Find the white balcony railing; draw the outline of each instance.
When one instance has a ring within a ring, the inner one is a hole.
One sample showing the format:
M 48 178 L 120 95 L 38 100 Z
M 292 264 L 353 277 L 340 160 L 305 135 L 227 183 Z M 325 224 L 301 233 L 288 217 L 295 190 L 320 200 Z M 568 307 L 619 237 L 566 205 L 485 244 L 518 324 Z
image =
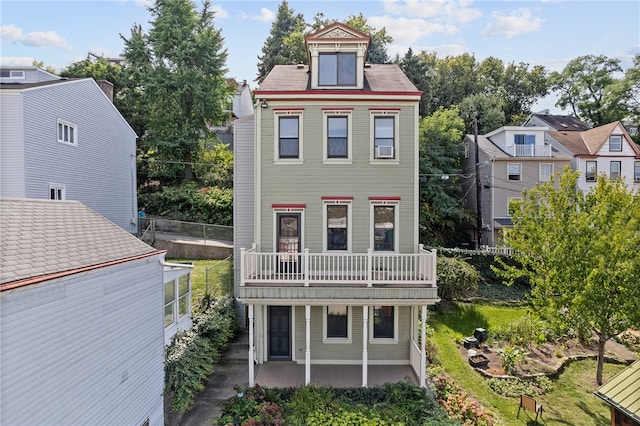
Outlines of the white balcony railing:
M 507 153 L 515 157 L 551 157 L 551 146 L 546 144 L 544 145 L 529 145 L 518 144 L 514 145 L 506 146 Z
M 257 252 L 255 244 L 250 250 L 241 249 L 241 286 L 259 284 L 313 286 L 311 285 L 338 286 L 360 285 L 370 287 L 381 284 L 396 285 L 400 287 L 413 285 L 436 286 L 436 250 L 427 251 L 420 245 L 418 254 L 407 254 L 376 252 L 370 249 L 365 253 L 310 253 L 307 248 L 301 253 L 265 253 Z

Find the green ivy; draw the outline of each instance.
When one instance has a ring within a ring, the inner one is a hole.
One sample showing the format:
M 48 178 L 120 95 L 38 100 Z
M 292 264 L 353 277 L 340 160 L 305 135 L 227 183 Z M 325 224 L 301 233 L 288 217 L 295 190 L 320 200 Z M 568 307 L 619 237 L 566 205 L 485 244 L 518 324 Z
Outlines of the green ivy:
M 204 382 L 213 372 L 213 363 L 218 360 L 225 347 L 229 344 L 239 331 L 237 315 L 232 297 L 212 299 L 208 307 L 200 313 L 194 315 L 192 328 L 176 335 L 171 344 L 166 348 L 165 357 L 165 392 L 171 395 L 172 399 L 171 410 L 175 412 L 182 412 L 187 410 L 192 404 L 195 398 L 205 387 Z

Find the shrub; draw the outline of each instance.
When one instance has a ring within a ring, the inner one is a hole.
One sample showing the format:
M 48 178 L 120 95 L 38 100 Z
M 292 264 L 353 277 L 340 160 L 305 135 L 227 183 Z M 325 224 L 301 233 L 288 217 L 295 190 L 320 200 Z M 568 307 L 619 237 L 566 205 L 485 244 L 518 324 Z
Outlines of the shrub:
M 438 401 L 448 413 L 450 417 L 458 421 L 463 425 L 490 426 L 496 423 L 491 414 L 476 401 L 470 398 L 454 380 L 446 376 L 442 375 L 436 378 L 434 382 L 435 393 Z
M 514 374 L 516 366 L 521 363 L 525 361 L 526 352 L 516 347 L 512 346 L 508 346 L 499 350 L 499 355 L 503 363 L 503 368 L 507 374 Z
M 492 334 L 493 340 L 507 342 L 512 345 L 531 347 L 533 344 L 540 345 L 554 338 L 555 334 L 551 328 L 543 321 L 534 318 L 530 315 L 525 315 L 516 321 L 505 326 L 500 327 L 496 327 Z
M 237 425 L 248 426 L 269 425 L 278 426 L 283 424 L 284 410 L 278 404 L 267 399 L 265 390 L 257 384 L 249 388 L 243 388 L 238 386 L 234 386 L 236 395 L 223 405 L 223 409 L 224 415 L 217 420 L 217 425 L 228 425 L 233 426 Z
M 213 363 L 219 358 L 222 351 L 237 333 L 239 329 L 237 316 L 232 297 L 212 301 L 207 309 L 200 313 L 194 315 L 192 328 L 176 335 L 171 344 L 166 348 L 165 357 L 165 393 L 172 397 L 171 411 L 185 411 L 191 406 L 196 395 L 204 389 L 204 381 L 213 371 Z
M 548 377 L 542 376 L 532 379 L 510 378 L 511 379 L 492 378 L 487 381 L 493 391 L 507 397 L 517 397 L 523 394 L 531 396 L 540 395 L 544 394 L 552 389 L 552 382 Z
M 466 298 L 473 296 L 477 292 L 478 286 L 479 274 L 471 265 L 462 259 L 457 258 L 437 257 L 437 273 L 438 287 L 441 299 L 452 300 Z

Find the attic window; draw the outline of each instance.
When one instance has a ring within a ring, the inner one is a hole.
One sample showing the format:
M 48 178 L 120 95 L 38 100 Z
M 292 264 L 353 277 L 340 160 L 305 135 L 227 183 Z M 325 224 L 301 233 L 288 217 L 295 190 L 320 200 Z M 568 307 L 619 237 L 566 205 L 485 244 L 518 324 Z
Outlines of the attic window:
M 2 78 L 19 79 L 23 79 L 25 78 L 24 71 L 22 70 L 3 70 L 1 71 L 0 72 L 0 77 Z
M 356 52 L 351 53 L 321 53 L 319 56 L 319 69 L 318 82 L 319 86 L 356 86 Z
M 622 136 L 618 135 L 611 135 L 609 139 L 609 150 L 612 151 L 622 151 Z

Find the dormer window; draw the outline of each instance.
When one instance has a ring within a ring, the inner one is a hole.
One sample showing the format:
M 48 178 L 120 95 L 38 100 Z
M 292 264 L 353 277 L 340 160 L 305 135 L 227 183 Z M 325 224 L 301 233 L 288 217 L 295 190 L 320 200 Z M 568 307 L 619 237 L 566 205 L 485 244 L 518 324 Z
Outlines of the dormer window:
M 349 53 L 321 53 L 319 56 L 319 86 L 356 86 L 356 52 Z

